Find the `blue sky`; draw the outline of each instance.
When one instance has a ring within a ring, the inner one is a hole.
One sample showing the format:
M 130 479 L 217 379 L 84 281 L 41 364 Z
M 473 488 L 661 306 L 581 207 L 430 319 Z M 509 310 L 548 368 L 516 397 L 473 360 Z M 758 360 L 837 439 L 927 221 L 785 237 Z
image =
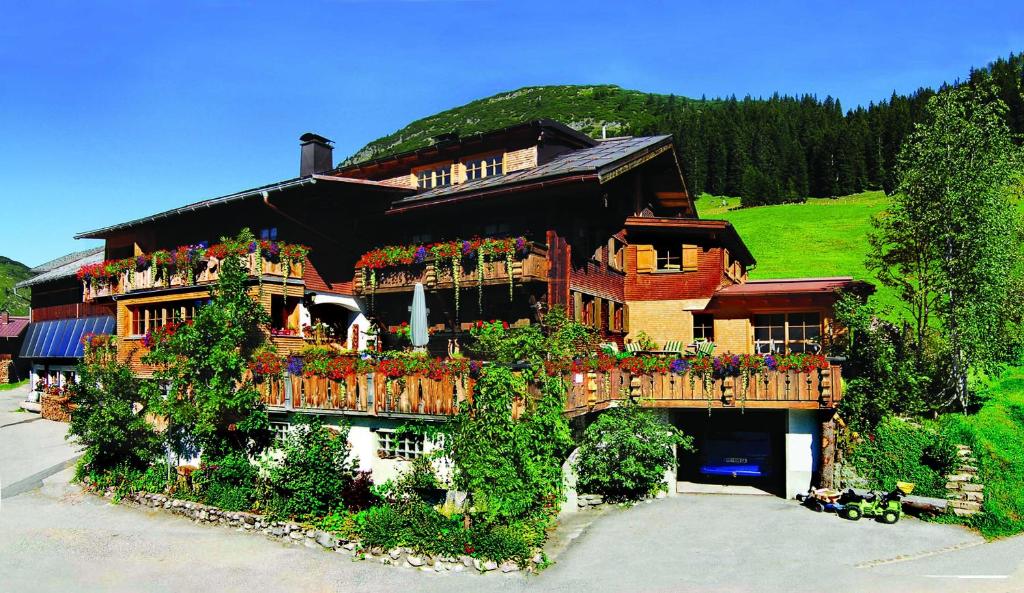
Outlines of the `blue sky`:
M 843 2 L 830 9 L 825 2 L 659 2 L 343 1 L 291 3 L 215 2 L 6 1 L 0 27 L 0 254 L 33 265 L 94 243 L 72 240 L 74 233 L 297 175 L 299 134 L 312 130 L 335 140 L 337 160 L 410 121 L 490 94 L 527 85 L 609 83 L 646 91 L 695 96 L 813 93 L 840 97 L 844 108 L 964 76 L 971 68 L 1024 48 L 1024 2 Z

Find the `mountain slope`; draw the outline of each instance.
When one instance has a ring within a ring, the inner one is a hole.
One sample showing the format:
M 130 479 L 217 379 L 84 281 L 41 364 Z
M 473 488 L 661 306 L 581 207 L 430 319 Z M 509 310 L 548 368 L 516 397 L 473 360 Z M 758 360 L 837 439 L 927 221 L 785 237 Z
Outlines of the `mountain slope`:
M 7 310 L 13 315 L 28 315 L 28 291 L 19 290 L 19 294 L 25 296 L 24 300 L 13 295 L 13 285 L 30 277 L 29 268 L 23 264 L 0 255 L 0 311 Z
M 638 123 L 650 119 L 650 94 L 609 85 L 574 86 L 573 85 L 527 87 L 478 100 L 413 122 L 400 130 L 371 142 L 344 161 L 343 165 L 424 147 L 432 143 L 432 138 L 440 134 L 456 131 L 462 136 L 496 129 L 534 119 L 550 118 L 595 137 L 601 137 L 603 125 L 608 137 L 633 133 Z

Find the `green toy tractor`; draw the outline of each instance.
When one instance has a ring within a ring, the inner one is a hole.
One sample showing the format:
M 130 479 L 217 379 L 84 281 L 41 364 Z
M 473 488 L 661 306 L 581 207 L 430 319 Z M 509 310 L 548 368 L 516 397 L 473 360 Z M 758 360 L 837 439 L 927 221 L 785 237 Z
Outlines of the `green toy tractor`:
M 862 517 L 877 518 L 882 522 L 888 524 L 894 524 L 903 516 L 902 505 L 903 497 L 910 494 L 914 488 L 914 484 L 905 482 L 897 482 L 896 487 L 891 493 L 883 494 L 871 491 L 864 495 L 854 495 L 853 499 L 845 503 L 843 512 L 846 518 L 853 521 L 858 520 Z

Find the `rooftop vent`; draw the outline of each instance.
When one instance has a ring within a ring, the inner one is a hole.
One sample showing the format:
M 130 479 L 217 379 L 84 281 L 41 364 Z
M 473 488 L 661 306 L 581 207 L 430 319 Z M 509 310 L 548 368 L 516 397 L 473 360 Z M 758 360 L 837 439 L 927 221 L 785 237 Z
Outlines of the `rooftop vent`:
M 299 176 L 303 177 L 328 171 L 334 168 L 333 157 L 332 141 L 314 133 L 308 132 L 300 136 L 301 150 L 300 169 Z

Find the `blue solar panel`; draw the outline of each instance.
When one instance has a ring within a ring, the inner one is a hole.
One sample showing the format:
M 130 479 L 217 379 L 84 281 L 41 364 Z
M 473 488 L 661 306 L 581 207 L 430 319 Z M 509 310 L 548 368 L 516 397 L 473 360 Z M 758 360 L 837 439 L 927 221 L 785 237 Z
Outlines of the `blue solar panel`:
M 68 319 L 34 322 L 29 325 L 19 356 L 23 358 L 81 358 L 85 351 L 81 341 L 86 334 L 113 334 L 115 326 L 114 318 L 109 316 Z

